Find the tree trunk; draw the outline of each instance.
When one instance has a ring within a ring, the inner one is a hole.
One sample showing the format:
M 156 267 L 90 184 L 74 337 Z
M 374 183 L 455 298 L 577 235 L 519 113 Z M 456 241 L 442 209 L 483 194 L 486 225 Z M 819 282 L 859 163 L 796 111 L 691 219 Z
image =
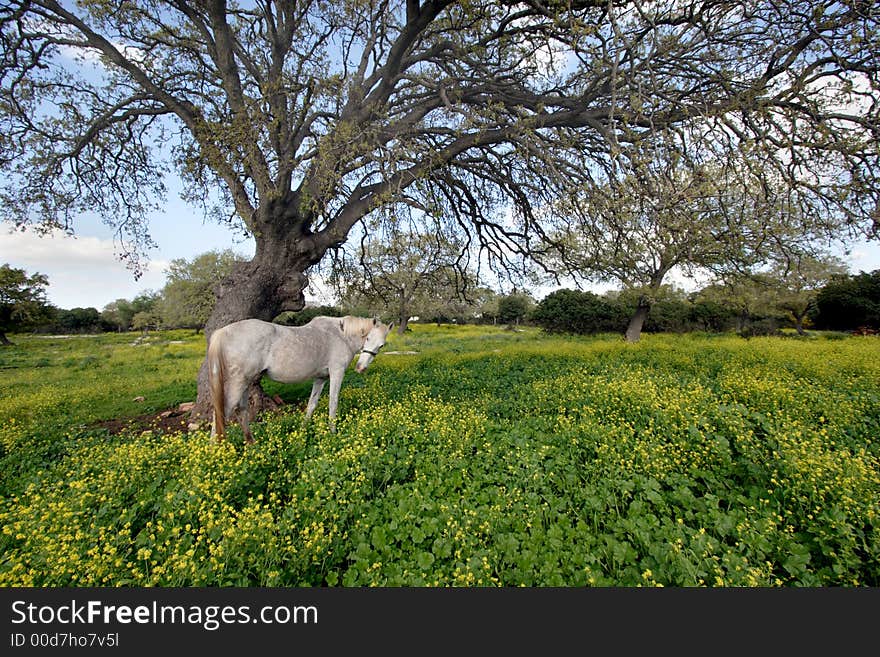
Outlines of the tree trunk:
M 295 234 L 294 230 L 278 230 L 278 226 L 291 225 L 287 222 L 273 222 L 271 230 L 265 230 L 256 237 L 257 246 L 254 258 L 249 262 L 238 264 L 230 275 L 215 288 L 216 304 L 204 328 L 206 346 L 215 330 L 237 321 L 252 318 L 270 321 L 283 311 L 300 311 L 305 305 L 303 290 L 307 287 L 308 279 L 304 272 L 321 258 L 319 254 L 306 250 L 307 236 Z M 211 400 L 206 359 L 202 361 L 197 380 L 198 384 L 197 400 L 190 416 L 190 422 L 199 423 L 211 420 L 212 415 Z M 277 403 L 265 394 L 258 382 L 250 389 L 249 408 L 252 418 L 261 411 L 278 407 Z
M 4 331 L 0 330 L 0 346 L 13 346 L 13 343 L 9 340 Z
M 398 317 L 397 335 L 404 335 L 408 324 L 410 313 L 410 307 L 409 303 L 411 294 L 407 296 L 407 292 L 405 288 L 400 289 L 397 300 L 398 309 L 397 313 Z
M 804 328 L 804 324 L 805 314 L 794 313 L 795 323 L 795 327 L 797 332 L 799 336 L 805 336 L 806 332 Z
M 641 332 L 646 318 L 647 318 L 650 308 L 650 302 L 646 299 L 640 298 L 636 309 L 628 324 L 625 334 L 625 341 L 631 343 L 639 342 Z

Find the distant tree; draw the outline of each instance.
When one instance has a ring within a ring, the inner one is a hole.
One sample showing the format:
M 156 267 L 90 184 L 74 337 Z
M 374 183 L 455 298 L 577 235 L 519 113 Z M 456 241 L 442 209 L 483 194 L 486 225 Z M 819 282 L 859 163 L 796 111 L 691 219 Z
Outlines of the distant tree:
M 500 296 L 495 291 L 488 288 L 482 288 L 479 292 L 480 301 L 476 312 L 480 320 L 484 323 L 491 323 L 495 324 L 498 320 Z
M 750 170 L 746 154 L 730 153 L 726 161 L 703 162 L 690 160 L 661 142 L 645 146 L 635 173 L 612 181 L 586 199 L 575 198 L 569 205 L 573 219 L 559 239 L 563 262 L 578 275 L 592 280 L 616 282 L 638 295 L 625 334 L 627 342 L 637 342 L 652 306 L 659 301 L 668 275 L 673 271 L 691 277 L 707 273 L 725 277 L 748 276 L 769 261 L 789 259 L 791 253 L 810 254 L 819 237 L 835 239 L 848 235 L 849 226 L 843 218 L 800 206 L 787 188 Z
M 776 303 L 779 308 L 789 313 L 794 321 L 797 332 L 801 335 L 805 334 L 804 323 L 821 289 L 835 277 L 847 274 L 847 266 L 837 258 L 826 256 L 801 255 L 775 265 L 768 274 L 767 281 L 776 297 Z
M 737 320 L 737 313 L 731 306 L 716 299 L 701 298 L 698 293 L 691 295 L 691 302 L 689 310 L 689 321 L 694 330 L 699 330 L 715 332 L 721 332 L 731 330 L 735 327 Z
M 148 331 L 158 329 L 161 325 L 161 317 L 159 313 L 153 310 L 137 312 L 132 319 L 132 329 L 142 331 L 146 335 Z
M 132 318 L 136 312 L 131 301 L 121 298 L 106 305 L 101 312 L 101 316 L 106 323 L 118 331 L 126 331 L 131 328 Z
M 237 263 L 243 262 L 245 258 L 228 249 L 221 251 L 214 250 L 196 256 L 190 260 L 181 258 L 172 260 L 166 271 L 167 282 L 159 294 L 156 310 L 164 326 L 175 328 L 191 328 L 200 330 L 204 327 L 216 301 L 216 289 L 220 282 L 229 276 Z
M 12 344 L 5 333 L 23 329 L 33 325 L 48 316 L 49 307 L 44 289 L 48 286 L 48 279 L 44 274 L 36 273 L 29 276 L 24 269 L 14 268 L 5 263 L 0 269 L 0 345 L 7 346 Z
M 162 300 L 162 293 L 145 290 L 130 300 L 120 298 L 106 305 L 100 314 L 101 322 L 105 330 L 127 331 L 133 329 L 143 329 L 144 318 L 149 317 L 151 325 L 159 325 L 162 319 L 160 309 L 160 304 Z M 139 314 L 143 315 L 135 327 L 134 317 Z M 74 319 L 67 319 L 67 323 L 79 321 Z
M 415 315 L 422 319 L 439 323 L 455 323 L 460 324 L 473 323 L 479 320 L 484 297 L 478 291 L 468 290 L 461 290 L 456 294 L 438 296 L 428 302 L 423 308 L 416 311 Z
M 145 290 L 134 297 L 131 302 L 131 307 L 134 314 L 142 312 L 151 312 L 155 310 L 157 304 L 161 298 L 161 292 L 155 292 L 151 290 Z
M 516 292 L 500 297 L 498 301 L 498 321 L 505 322 L 511 324 L 519 324 L 529 313 L 535 305 L 534 301 L 529 295 L 519 292 Z
M 734 329 L 741 334 L 770 333 L 775 332 L 786 320 L 785 314 L 781 312 L 777 304 L 777 298 L 769 275 L 765 273 L 748 276 L 736 276 L 724 281 L 706 286 L 693 296 L 694 302 L 716 304 L 728 308 L 734 319 Z
M 813 320 L 817 328 L 836 330 L 850 330 L 865 326 L 880 330 L 880 269 L 867 273 L 863 271 L 856 275 L 846 275 L 836 276 L 817 293 Z
M 78 307 L 70 309 L 64 309 L 58 310 L 54 321 L 55 329 L 59 332 L 67 334 L 84 333 L 97 333 L 105 331 L 109 327 L 102 316 L 96 308 L 92 307 Z
M 441 314 L 477 285 L 476 277 L 462 264 L 465 258 L 463 245 L 438 233 L 393 231 L 386 240 L 370 240 L 361 246 L 359 258 L 339 262 L 331 278 L 344 305 L 371 309 L 374 314 L 390 314 L 396 318 L 398 335 L 406 331 L 410 316 Z

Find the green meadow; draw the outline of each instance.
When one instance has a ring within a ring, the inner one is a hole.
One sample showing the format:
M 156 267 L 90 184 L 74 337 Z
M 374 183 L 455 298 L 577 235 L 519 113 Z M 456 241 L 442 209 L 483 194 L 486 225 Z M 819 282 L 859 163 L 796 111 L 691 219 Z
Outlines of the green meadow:
M 193 399 L 205 338 L 186 331 L 152 333 L 145 342 L 132 334 L 73 337 L 12 336 L 16 346 L 0 349 L 0 584 L 4 586 L 848 586 L 880 586 L 880 339 L 816 335 L 806 339 L 692 335 L 647 335 L 635 346 L 615 336 L 554 337 L 529 329 L 415 325 L 407 336 L 394 335 L 364 376 L 349 370 L 342 388 L 337 433 L 328 431 L 326 394 L 309 425 L 300 418 L 311 385 L 263 384 L 289 404 L 253 425 L 256 443 L 245 447 L 235 424 L 224 444 L 216 444 L 204 430 L 168 433 L 135 424 L 118 434 L 101 427 L 102 421 L 155 413 Z

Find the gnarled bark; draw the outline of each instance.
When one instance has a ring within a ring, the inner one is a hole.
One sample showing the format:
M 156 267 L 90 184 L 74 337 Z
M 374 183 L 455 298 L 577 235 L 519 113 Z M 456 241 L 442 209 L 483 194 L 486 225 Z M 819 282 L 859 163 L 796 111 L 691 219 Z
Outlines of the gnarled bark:
M 309 282 L 305 271 L 319 260 L 323 253 L 307 235 L 296 234 L 294 230 L 278 230 L 278 222 L 274 222 L 274 230 L 262 232 L 256 239 L 257 247 L 255 255 L 251 261 L 238 264 L 230 275 L 216 287 L 217 303 L 205 326 L 206 347 L 215 330 L 236 321 L 252 318 L 270 321 L 283 311 L 299 311 L 305 306 L 304 290 Z M 211 398 L 206 361 L 203 361 L 198 374 L 198 389 L 196 403 L 190 414 L 191 422 L 211 421 Z M 264 410 L 277 408 L 277 402 L 265 394 L 258 382 L 250 390 L 249 406 L 252 416 Z

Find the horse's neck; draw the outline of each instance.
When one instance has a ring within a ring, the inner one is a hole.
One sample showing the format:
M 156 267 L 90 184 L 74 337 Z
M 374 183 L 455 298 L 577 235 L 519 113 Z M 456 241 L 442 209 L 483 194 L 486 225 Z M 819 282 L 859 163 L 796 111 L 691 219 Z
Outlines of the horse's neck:
M 361 350 L 365 341 L 365 337 L 355 333 L 346 332 L 344 327 L 334 323 L 333 327 L 336 330 L 343 343 L 347 345 L 353 354 Z
M 343 330 L 341 332 L 343 340 L 350 348 L 353 354 L 362 350 L 365 340 L 365 338 L 359 335 L 346 334 Z

